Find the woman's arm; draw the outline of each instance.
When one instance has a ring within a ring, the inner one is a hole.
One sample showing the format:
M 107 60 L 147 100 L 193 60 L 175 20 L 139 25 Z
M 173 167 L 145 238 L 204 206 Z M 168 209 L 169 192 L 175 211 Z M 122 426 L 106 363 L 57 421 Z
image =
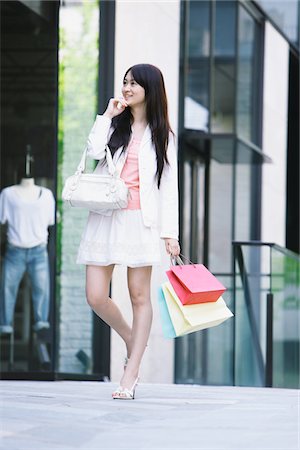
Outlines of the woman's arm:
M 166 248 L 167 252 L 175 255 L 179 254 L 180 251 L 178 243 L 179 227 L 179 215 L 178 192 L 178 171 L 177 154 L 175 146 L 175 140 L 174 135 L 170 134 L 169 142 L 167 151 L 167 155 L 169 163 L 165 165 L 163 171 L 161 179 L 161 183 L 159 191 L 160 195 L 161 217 L 161 232 L 160 237 L 165 239 Z
M 127 105 L 126 101 L 122 99 L 111 98 L 109 102 L 106 110 L 103 115 L 97 115 L 96 119 L 87 140 L 87 152 L 89 156 L 95 159 L 100 160 L 105 157 L 105 149 L 108 142 L 113 131 L 111 127 L 112 118 L 120 114 L 124 110 Z
M 92 158 L 99 160 L 105 158 L 105 149 L 110 137 L 111 131 L 111 119 L 103 115 L 97 115 L 96 119 L 87 140 L 87 154 Z

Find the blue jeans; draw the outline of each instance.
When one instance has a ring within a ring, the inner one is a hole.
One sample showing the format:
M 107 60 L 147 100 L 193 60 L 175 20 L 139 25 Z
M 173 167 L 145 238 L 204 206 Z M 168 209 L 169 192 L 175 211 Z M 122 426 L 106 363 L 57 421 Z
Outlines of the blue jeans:
M 0 332 L 5 333 L 11 333 L 13 330 L 12 324 L 19 285 L 25 271 L 28 273 L 31 281 L 34 321 L 34 331 L 44 328 L 49 328 L 48 316 L 49 314 L 50 289 L 49 264 L 47 248 L 47 244 L 43 244 L 30 248 L 20 248 L 8 243 L 3 263 L 1 284 L 0 307 Z

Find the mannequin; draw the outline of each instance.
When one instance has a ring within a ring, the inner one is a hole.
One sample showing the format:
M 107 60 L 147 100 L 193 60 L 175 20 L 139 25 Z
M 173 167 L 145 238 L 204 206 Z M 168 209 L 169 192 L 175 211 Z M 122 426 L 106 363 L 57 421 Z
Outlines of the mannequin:
M 18 195 L 19 195 L 26 200 L 32 201 L 37 199 L 41 192 L 41 188 L 35 185 L 35 181 L 32 174 L 32 165 L 34 161 L 31 151 L 31 145 L 27 143 L 26 149 L 25 172 L 19 184 L 14 186 Z
M 7 225 L 7 242 L 2 271 L 0 298 L 0 333 L 13 333 L 13 319 L 16 300 L 20 282 L 25 272 L 27 272 L 31 281 L 34 319 L 34 331 L 39 331 L 50 326 L 48 321 L 50 294 L 49 265 L 47 248 L 48 238 L 48 227 L 55 224 L 55 200 L 50 189 L 35 184 L 30 165 L 33 159 L 27 147 L 26 164 L 26 171 L 19 184 L 4 188 L 0 194 L 0 222 Z
M 22 178 L 19 184 L 14 186 L 18 195 L 20 195 L 23 199 L 27 200 L 32 201 L 38 198 L 40 194 L 41 189 L 39 186 L 35 185 L 35 181 L 34 178 Z

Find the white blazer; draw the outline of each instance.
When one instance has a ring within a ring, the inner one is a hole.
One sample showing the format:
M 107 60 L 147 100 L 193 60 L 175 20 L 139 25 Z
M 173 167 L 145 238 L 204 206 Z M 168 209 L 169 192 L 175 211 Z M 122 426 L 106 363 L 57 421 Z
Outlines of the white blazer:
M 160 238 L 171 238 L 178 239 L 178 181 L 177 156 L 174 139 L 171 133 L 167 153 L 169 165 L 164 165 L 160 187 L 158 190 L 156 176 L 157 165 L 155 148 L 152 142 L 151 129 L 147 126 L 142 139 L 139 151 L 138 159 L 140 184 L 140 199 L 143 222 L 146 227 L 158 228 L 160 233 Z M 110 118 L 98 114 L 87 141 L 87 152 L 90 157 L 99 161 L 97 166 L 95 172 L 99 173 L 107 171 L 107 166 L 102 164 L 105 157 L 105 148 L 113 131 Z M 122 153 L 122 147 L 115 152 L 113 160 L 120 175 L 127 156 L 127 151 Z M 112 211 L 105 213 L 105 215 L 111 214 Z

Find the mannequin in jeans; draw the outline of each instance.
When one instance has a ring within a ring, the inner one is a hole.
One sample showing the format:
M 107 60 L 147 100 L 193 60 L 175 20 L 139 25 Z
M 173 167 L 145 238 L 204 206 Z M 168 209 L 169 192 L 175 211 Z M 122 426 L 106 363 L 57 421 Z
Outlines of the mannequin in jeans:
M 49 327 L 48 317 L 49 313 L 49 295 L 50 287 L 48 254 L 47 250 L 48 226 L 53 225 L 54 221 L 55 202 L 52 193 L 49 189 L 36 185 L 34 178 L 30 175 L 24 175 L 19 184 L 4 188 L 0 195 L 0 220 L 2 224 L 7 224 L 7 245 L 2 267 L 0 299 L 0 333 L 11 333 L 13 329 L 13 316 L 20 282 L 25 272 L 29 275 L 31 282 L 34 319 L 34 330 L 38 331 Z

